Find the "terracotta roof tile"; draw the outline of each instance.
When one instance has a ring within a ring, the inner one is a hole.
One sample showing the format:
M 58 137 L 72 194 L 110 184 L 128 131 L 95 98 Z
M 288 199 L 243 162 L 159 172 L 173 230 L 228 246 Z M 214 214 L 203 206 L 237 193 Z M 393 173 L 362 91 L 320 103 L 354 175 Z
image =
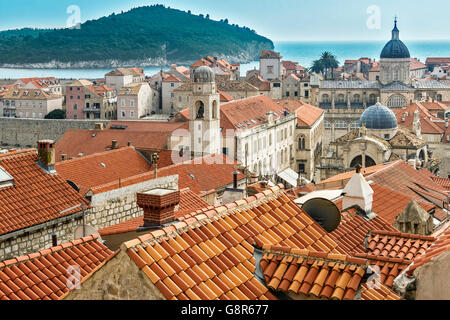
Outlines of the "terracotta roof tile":
M 363 259 L 356 260 L 358 264 L 349 264 L 350 257 L 339 255 L 339 256 L 323 252 L 303 251 L 287 248 L 273 246 L 265 251 L 260 264 L 268 287 L 276 291 L 282 291 L 297 294 L 311 295 L 319 298 L 336 299 L 354 299 L 358 287 L 365 272 L 367 265 L 367 260 Z M 336 262 L 340 262 L 347 267 L 340 268 L 336 267 Z M 355 269 L 350 267 L 355 265 Z
M 367 252 L 373 255 L 390 258 L 396 258 L 409 260 L 413 260 L 418 255 L 420 255 L 426 251 L 433 243 L 436 239 L 434 237 L 430 237 L 403 233 L 372 230 L 367 239 Z
M 188 245 L 187 249 L 176 254 L 167 252 L 168 256 L 159 250 L 148 250 L 142 254 L 142 260 L 146 262 L 155 275 L 164 283 L 164 278 L 171 278 L 174 283 L 181 283 L 179 278 L 173 275 L 177 275 L 188 285 L 177 285 L 181 292 L 167 285 L 167 289 L 160 285 L 161 291 L 168 299 L 177 298 L 182 293 L 192 300 L 196 296 L 202 299 L 256 299 L 272 299 L 276 298 L 254 278 L 255 262 L 253 255 L 253 246 L 237 230 L 245 228 L 248 237 L 261 237 L 256 228 L 262 228 L 269 240 L 268 244 L 276 245 L 290 237 L 278 231 L 278 226 L 287 218 L 297 228 L 305 228 L 316 223 L 312 220 L 278 188 L 274 188 L 275 193 L 272 191 L 260 199 L 248 199 L 249 203 L 223 210 L 221 208 L 216 215 L 211 218 L 206 217 L 201 220 L 193 219 L 185 228 L 158 235 L 136 244 L 151 247 L 158 247 L 158 241 L 168 238 L 172 243 L 184 240 L 178 245 L 182 247 Z M 310 236 L 327 244 L 330 250 L 336 250 L 337 245 L 318 224 L 310 229 Z M 252 205 L 252 210 L 242 210 L 244 206 Z M 149 278 L 153 281 L 158 279 L 149 272 Z M 271 214 L 273 210 L 281 210 L 281 214 Z M 176 272 L 177 266 L 185 271 Z M 175 267 L 170 269 L 166 266 L 171 264 Z M 304 224 L 295 218 L 300 217 Z M 151 256 L 152 260 L 147 258 L 147 253 Z M 258 291 L 251 290 L 256 287 Z M 253 228 L 247 227 L 253 224 Z M 264 218 L 267 224 L 263 222 Z
M 0 234 L 5 234 L 20 229 L 28 227 L 61 217 L 73 214 L 82 210 L 81 205 L 83 204 L 87 206 L 88 202 L 69 185 L 63 178 L 56 174 L 48 174 L 37 164 L 38 158 L 37 152 L 34 149 L 8 153 L 0 155 L 0 166 L 14 178 L 14 186 L 0 188 Z
M 450 229 L 448 229 L 440 235 L 426 251 L 420 254 L 416 255 L 412 264 L 408 269 L 407 273 L 410 277 L 413 274 L 414 270 L 429 262 L 432 259 L 450 250 Z
M 69 180 L 75 183 L 80 190 L 80 193 L 84 195 L 92 188 L 98 186 L 125 178 L 141 174 L 150 171 L 152 166 L 132 147 L 124 147 L 118 149 L 95 154 L 57 163 L 55 169 L 65 180 Z
M 79 266 L 82 278 L 80 279 L 82 283 L 89 274 L 101 267 L 107 261 L 114 256 L 114 253 L 97 240 L 97 236 L 90 236 L 80 239 L 82 241 L 75 243 L 74 241 L 67 243 L 71 246 L 59 246 L 58 251 L 44 250 L 33 254 L 31 259 L 30 255 L 3 262 L 0 266 L 0 290 L 4 293 L 6 298 L 13 299 L 30 300 L 47 299 L 61 299 L 64 293 L 70 291 L 67 287 L 68 274 L 67 267 L 70 266 Z M 98 259 L 92 260 L 88 257 L 94 253 L 98 253 L 102 259 Z M 69 250 L 79 252 L 76 256 L 64 254 Z M 62 264 L 66 266 L 61 269 Z M 16 291 L 17 295 L 12 294 Z
M 342 213 L 341 222 L 337 229 L 330 233 L 330 235 L 338 244 L 338 248 L 343 252 L 350 254 L 354 252 L 365 252 L 364 242 L 370 230 L 380 230 L 398 232 L 395 228 L 380 216 L 378 216 L 370 220 L 363 218 L 356 210 L 352 209 Z

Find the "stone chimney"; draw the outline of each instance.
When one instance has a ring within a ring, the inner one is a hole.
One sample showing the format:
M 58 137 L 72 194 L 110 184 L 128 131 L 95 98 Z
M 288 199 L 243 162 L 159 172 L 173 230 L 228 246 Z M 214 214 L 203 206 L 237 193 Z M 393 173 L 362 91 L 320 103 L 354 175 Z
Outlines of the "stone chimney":
M 373 196 L 374 191 L 373 190 L 363 176 L 360 171 L 361 167 L 358 165 L 355 173 L 349 181 L 345 187 L 343 191 L 344 196 L 343 199 L 342 209 L 346 209 L 354 206 L 358 206 L 360 208 L 365 211 L 365 212 L 369 218 L 373 218 L 372 208 Z
M 408 165 L 409 165 L 415 169 L 416 169 L 416 159 L 410 159 L 407 161 Z
M 403 211 L 403 212 L 396 217 L 396 221 L 392 224 L 395 228 L 402 232 L 423 235 L 430 235 L 433 231 L 433 217 L 419 205 L 416 201 L 412 200 Z
M 53 140 L 41 140 L 39 141 L 38 142 L 38 149 L 37 147 L 38 155 L 38 164 L 48 173 L 54 172 L 55 158 L 55 147 L 54 149 L 55 141 Z
M 111 149 L 112 150 L 118 149 L 118 141 L 116 140 L 112 140 L 112 144 Z
M 153 189 L 143 192 L 137 193 L 137 203 L 144 211 L 144 226 L 140 229 L 160 227 L 164 226 L 164 224 L 174 221 L 176 208 L 179 204 L 180 200 L 180 191 L 171 189 Z
M 65 161 L 69 159 L 68 158 L 67 154 L 61 154 L 61 161 Z
M 230 188 L 226 188 L 222 196 L 222 204 L 226 204 L 231 203 L 244 198 L 245 196 L 245 190 L 243 189 L 239 189 L 238 186 L 238 178 L 239 172 L 235 171 L 234 173 L 233 171 L 233 187 Z
M 95 123 L 95 130 L 103 130 L 104 128 L 103 123 Z
M 420 118 L 420 114 L 417 108 L 414 112 L 413 130 L 413 131 L 417 137 L 421 138 L 421 127 Z

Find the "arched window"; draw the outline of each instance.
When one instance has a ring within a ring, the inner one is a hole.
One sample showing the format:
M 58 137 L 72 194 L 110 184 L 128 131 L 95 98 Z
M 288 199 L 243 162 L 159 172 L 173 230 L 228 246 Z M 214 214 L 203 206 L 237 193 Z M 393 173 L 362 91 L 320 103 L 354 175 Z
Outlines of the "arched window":
M 360 103 L 361 98 L 359 94 L 355 94 L 353 97 L 353 102 L 356 103 Z
M 323 94 L 322 97 L 322 103 L 329 103 L 329 95 L 327 94 Z
M 391 108 L 399 108 L 403 107 L 407 105 L 407 102 L 405 98 L 401 95 L 399 95 L 397 94 L 390 97 L 388 101 L 387 106 Z
M 345 102 L 345 98 L 344 94 L 339 94 L 337 100 L 338 103 L 343 103 Z
M 437 94 L 436 99 L 438 101 L 442 101 L 442 94 Z
M 398 70 L 394 70 L 393 77 L 393 81 L 398 81 L 399 79 L 399 72 Z
M 375 94 L 370 94 L 369 99 L 369 104 L 373 105 L 377 103 L 376 102 L 377 99 Z
M 198 101 L 195 103 L 196 111 L 196 119 L 204 119 L 204 105 L 202 101 Z
M 300 137 L 299 135 L 298 142 L 298 150 L 304 150 L 306 147 L 306 140 L 304 136 L 302 134 Z

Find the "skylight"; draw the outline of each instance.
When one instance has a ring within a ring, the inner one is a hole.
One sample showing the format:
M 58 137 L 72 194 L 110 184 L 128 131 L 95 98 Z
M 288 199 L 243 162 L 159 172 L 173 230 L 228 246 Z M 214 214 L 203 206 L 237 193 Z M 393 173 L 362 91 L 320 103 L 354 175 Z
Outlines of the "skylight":
M 13 186 L 14 184 L 14 178 L 7 172 L 1 167 L 0 168 L 0 188 Z

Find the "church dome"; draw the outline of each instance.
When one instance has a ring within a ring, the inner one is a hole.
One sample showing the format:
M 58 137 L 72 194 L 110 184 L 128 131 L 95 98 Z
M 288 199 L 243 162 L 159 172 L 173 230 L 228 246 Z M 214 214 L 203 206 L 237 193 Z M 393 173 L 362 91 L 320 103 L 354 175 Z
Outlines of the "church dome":
M 386 58 L 390 59 L 395 58 L 410 58 L 410 53 L 407 47 L 399 38 L 399 30 L 397 27 L 397 22 L 395 19 L 395 25 L 393 30 L 392 31 L 392 39 L 386 44 L 381 53 L 381 59 Z
M 399 128 L 395 114 L 387 107 L 378 102 L 377 104 L 372 106 L 365 110 L 360 119 L 360 128 L 364 124 L 367 129 L 380 130 L 387 130 Z
M 209 83 L 214 82 L 215 77 L 214 72 L 210 67 L 206 66 L 202 66 L 194 70 L 194 82 L 199 83 Z

